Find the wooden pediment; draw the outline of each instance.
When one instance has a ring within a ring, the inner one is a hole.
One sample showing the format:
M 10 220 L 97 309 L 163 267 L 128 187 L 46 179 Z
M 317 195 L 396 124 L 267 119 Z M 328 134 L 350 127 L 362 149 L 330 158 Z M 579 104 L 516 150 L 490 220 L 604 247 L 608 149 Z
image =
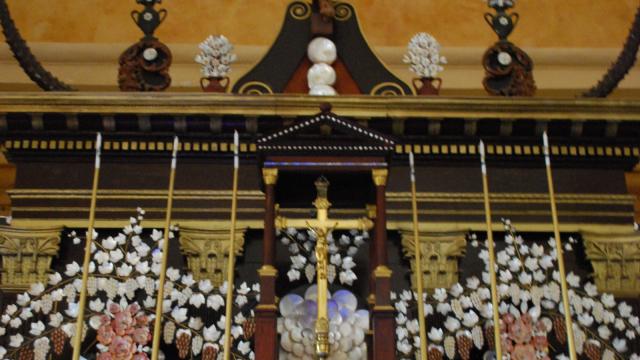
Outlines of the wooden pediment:
M 313 155 L 328 155 L 349 154 L 349 156 L 376 155 L 388 154 L 395 149 L 395 139 L 365 127 L 356 122 L 341 117 L 330 111 L 324 111 L 316 115 L 269 135 L 257 139 L 257 147 L 260 152 L 272 154 Z

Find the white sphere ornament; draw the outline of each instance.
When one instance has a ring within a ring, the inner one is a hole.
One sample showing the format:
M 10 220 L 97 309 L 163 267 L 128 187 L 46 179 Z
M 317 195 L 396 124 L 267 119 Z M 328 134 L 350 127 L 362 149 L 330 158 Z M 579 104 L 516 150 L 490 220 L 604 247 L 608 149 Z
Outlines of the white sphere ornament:
M 337 50 L 336 46 L 332 41 L 327 38 L 322 37 L 318 37 L 309 42 L 307 54 L 310 60 L 315 64 L 323 63 L 328 64 L 332 64 L 337 58 Z
M 318 85 L 327 85 L 331 86 L 335 84 L 336 78 L 336 73 L 334 69 L 330 65 L 323 63 L 319 64 L 314 64 L 309 70 L 307 74 L 308 85 L 310 89 Z
M 337 94 L 336 90 L 332 87 L 327 85 L 317 85 L 313 87 L 309 90 L 309 95 L 316 96 L 333 96 L 337 95 Z

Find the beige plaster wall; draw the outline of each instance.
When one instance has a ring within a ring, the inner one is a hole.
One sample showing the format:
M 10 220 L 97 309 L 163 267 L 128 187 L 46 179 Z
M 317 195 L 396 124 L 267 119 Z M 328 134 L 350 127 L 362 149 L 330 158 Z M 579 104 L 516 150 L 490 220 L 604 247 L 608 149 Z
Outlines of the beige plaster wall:
M 519 0 L 516 9 L 522 18 L 511 39 L 531 55 L 535 64 L 534 74 L 541 96 L 574 97 L 597 82 L 620 51 L 638 5 L 638 0 Z M 117 90 L 117 59 L 121 52 L 142 36 L 128 14 L 133 10 L 142 8 L 133 0 L 7 0 L 13 17 L 23 36 L 47 69 L 66 82 L 81 90 Z M 444 81 L 442 95 L 483 95 L 482 80 L 484 73 L 480 63 L 484 51 L 496 38 L 482 16 L 488 9 L 484 0 L 345 0 L 355 6 L 364 33 L 370 45 L 388 67 L 408 83 L 413 75 L 401 61 L 410 36 L 420 31 L 430 32 L 440 40 L 449 62 L 441 76 Z M 231 76 L 233 82 L 259 61 L 279 32 L 286 9 L 291 0 L 164 0 L 160 7 L 169 10 L 169 16 L 156 35 L 170 46 L 175 58 L 170 72 L 173 80 L 170 91 L 199 91 L 199 68 L 192 59 L 198 51 L 197 44 L 210 34 L 224 33 L 235 44 L 238 57 Z M 18 66 L 7 46 L 0 42 L 0 90 L 33 90 L 37 89 Z M 640 67 L 624 80 L 615 96 L 640 98 Z
M 483 0 L 348 0 L 356 7 L 364 32 L 373 46 L 403 46 L 415 32 L 424 31 L 432 33 L 446 46 L 484 46 L 494 40 L 494 36 L 484 21 L 482 14 L 488 10 Z M 618 47 L 624 39 L 638 4 L 638 0 L 519 0 L 516 8 L 521 16 L 521 22 L 512 39 L 520 45 L 527 47 Z M 136 40 L 140 35 L 129 16 L 130 11 L 139 7 L 134 0 L 89 1 L 85 0 L 7 0 L 13 17 L 26 39 L 33 42 L 119 43 Z M 165 0 L 161 6 L 169 10 L 169 16 L 158 32 L 158 36 L 166 43 L 197 43 L 211 33 L 224 33 L 236 44 L 269 45 L 279 29 L 289 0 Z

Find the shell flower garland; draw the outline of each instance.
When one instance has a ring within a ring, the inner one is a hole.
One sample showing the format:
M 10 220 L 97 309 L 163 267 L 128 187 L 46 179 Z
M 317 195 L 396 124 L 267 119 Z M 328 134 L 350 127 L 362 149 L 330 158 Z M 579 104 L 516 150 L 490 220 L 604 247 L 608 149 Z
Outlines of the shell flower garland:
M 230 65 L 237 59 L 236 55 L 232 53 L 234 47 L 224 35 L 210 35 L 206 40 L 199 45 L 201 52 L 195 57 L 195 61 L 202 65 L 201 73 L 205 77 L 222 78 L 227 76 L 231 71 Z
M 100 360 L 123 359 L 146 360 L 150 352 L 147 342 L 153 329 L 148 324 L 154 317 L 164 233 L 158 230 L 146 231 L 142 226 L 145 211 L 138 208 L 138 214 L 115 236 L 101 236 L 95 231 L 93 235 L 92 258 L 87 286 L 87 306 L 83 329 L 83 354 L 93 358 L 92 351 Z M 34 283 L 28 292 L 19 295 L 15 304 L 8 305 L 0 317 L 0 359 L 23 359 L 26 353 L 34 354 L 34 360 L 63 358 L 72 344 L 78 310 L 79 289 L 82 285 L 81 268 L 77 262 L 67 264 L 63 273 L 51 273 L 47 284 Z M 226 283 L 216 289 L 209 280 L 195 281 L 192 274 L 168 268 L 165 290 L 162 337 L 165 344 L 176 346 L 182 358 L 197 357 L 202 353 L 204 359 L 214 359 L 223 350 L 225 323 L 225 296 L 228 288 Z M 243 283 L 235 288 L 234 308 L 231 331 L 233 359 L 255 359 L 252 348 L 252 339 L 255 328 L 253 309 L 259 301 L 260 285 L 249 286 Z M 70 236 L 76 246 L 83 246 L 79 236 L 73 231 Z
M 357 277 L 353 270 L 356 266 L 354 258 L 360 248 L 369 237 L 368 233 L 353 230 L 348 233 L 340 235 L 339 239 L 335 239 L 332 232 L 327 237 L 329 258 L 328 271 L 328 282 L 332 284 L 337 276 L 341 284 L 352 286 Z M 288 247 L 290 253 L 291 265 L 287 275 L 290 281 L 300 280 L 302 270 L 309 284 L 313 283 L 316 273 L 316 258 L 315 253 L 316 235 L 312 230 L 300 231 L 294 228 L 290 228 L 285 231 L 279 233 L 281 243 Z
M 502 348 L 507 358 L 514 359 L 562 360 L 569 359 L 566 353 L 566 332 L 557 264 L 557 255 L 554 239 L 550 239 L 546 246 L 535 243 L 525 243 L 508 220 L 504 220 L 506 247 L 496 253 L 502 339 Z M 459 283 L 448 289 L 436 289 L 432 295 L 423 294 L 428 327 L 429 359 L 459 358 L 469 360 L 473 346 L 483 354 L 494 348 L 488 253 L 486 242 L 481 244 L 475 236 L 470 235 L 471 245 L 480 248 L 479 256 L 485 264 L 481 279 L 474 276 L 467 278 L 465 286 Z M 572 314 L 576 349 L 578 354 L 592 360 L 600 359 L 639 360 L 640 356 L 630 351 L 630 347 L 637 342 L 640 335 L 640 318 L 633 313 L 633 308 L 625 302 L 617 302 L 613 295 L 598 293 L 596 286 L 573 273 L 568 273 L 567 278 Z M 391 293 L 396 313 L 396 348 L 399 359 L 414 359 L 419 350 L 420 341 L 418 321 L 415 317 L 416 293 L 405 291 L 399 294 Z M 571 239 L 565 244 L 565 251 L 571 251 L 575 240 Z
M 410 64 L 410 70 L 422 78 L 434 78 L 444 69 L 442 65 L 448 63 L 445 57 L 440 55 L 440 44 L 432 35 L 425 33 L 417 33 L 410 41 L 408 45 L 408 50 L 403 59 L 404 63 Z

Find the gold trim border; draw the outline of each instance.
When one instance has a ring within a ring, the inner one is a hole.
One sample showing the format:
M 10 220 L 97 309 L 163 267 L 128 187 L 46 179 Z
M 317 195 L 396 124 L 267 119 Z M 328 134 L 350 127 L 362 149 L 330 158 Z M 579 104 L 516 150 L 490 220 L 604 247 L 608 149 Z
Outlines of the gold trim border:
M 553 145 L 550 153 L 555 156 L 581 157 L 624 158 L 636 157 L 640 156 L 640 147 L 634 146 L 603 146 L 581 145 Z M 15 139 L 4 140 L 4 147 L 8 150 L 51 151 L 87 151 L 94 150 L 96 144 L 91 140 L 69 140 Z M 477 155 L 477 146 L 473 144 L 396 144 L 395 154 L 407 154 L 411 152 L 417 155 L 459 155 L 464 156 Z M 103 150 L 107 152 L 112 151 L 138 152 L 153 151 L 168 152 L 172 151 L 172 141 L 140 141 L 118 140 L 104 140 Z M 536 145 L 487 144 L 487 154 L 499 156 L 542 156 L 542 146 Z M 180 152 L 203 153 L 233 153 L 235 145 L 229 142 L 203 141 L 187 141 L 181 144 Z M 257 153 L 257 146 L 253 143 L 241 143 L 238 150 L 242 153 Z

